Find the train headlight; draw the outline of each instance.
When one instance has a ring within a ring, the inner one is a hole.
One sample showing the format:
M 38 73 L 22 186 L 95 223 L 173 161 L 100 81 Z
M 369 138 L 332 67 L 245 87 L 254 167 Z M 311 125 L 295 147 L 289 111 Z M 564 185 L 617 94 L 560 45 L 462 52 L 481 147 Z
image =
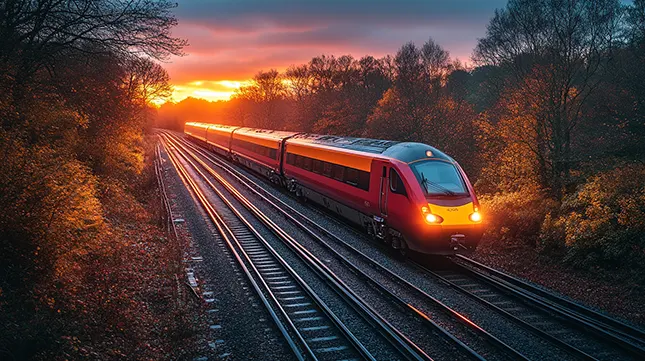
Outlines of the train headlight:
M 470 215 L 469 218 L 472 222 L 480 222 L 482 221 L 482 217 L 480 213 L 477 211 L 476 211 Z
M 422 207 L 422 211 L 426 222 L 432 224 L 438 224 L 442 222 L 443 222 L 443 218 L 437 215 L 430 213 L 428 207 Z

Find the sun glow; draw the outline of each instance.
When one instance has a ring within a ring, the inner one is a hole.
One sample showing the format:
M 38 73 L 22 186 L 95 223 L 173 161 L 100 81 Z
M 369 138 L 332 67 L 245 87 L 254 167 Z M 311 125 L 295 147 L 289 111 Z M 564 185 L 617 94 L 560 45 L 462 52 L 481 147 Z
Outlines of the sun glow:
M 221 80 L 217 81 L 197 80 L 182 84 L 175 84 L 173 94 L 171 98 L 172 102 L 178 102 L 189 97 L 204 99 L 210 101 L 229 100 L 237 89 L 250 83 L 248 80 Z

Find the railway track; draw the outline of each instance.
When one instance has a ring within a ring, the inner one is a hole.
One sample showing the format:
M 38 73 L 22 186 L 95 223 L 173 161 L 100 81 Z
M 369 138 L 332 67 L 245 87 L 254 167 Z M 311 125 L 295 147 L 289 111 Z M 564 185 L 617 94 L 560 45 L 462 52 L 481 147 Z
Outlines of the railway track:
M 590 308 L 568 300 L 554 293 L 531 284 L 521 279 L 492 268 L 464 256 L 455 256 L 456 264 L 463 268 L 469 267 L 469 272 L 477 272 L 477 268 L 481 270 L 480 274 L 487 274 L 494 279 L 497 279 L 499 283 L 505 282 L 510 285 L 520 293 L 541 301 L 547 301 L 553 307 L 568 313 L 577 318 L 594 325 L 641 347 L 645 345 L 645 331 L 636 328 L 622 321 L 609 317 Z
M 300 360 L 316 360 L 375 359 L 356 339 L 347 328 L 329 308 L 275 251 L 255 228 L 233 208 L 224 208 L 214 209 L 207 197 L 180 162 L 176 155 L 169 151 L 170 160 L 178 171 L 182 179 L 193 193 L 215 225 L 282 334 L 296 356 Z
M 269 312 L 272 318 L 291 347 L 298 359 L 374 359 L 337 316 L 333 313 L 307 284 L 271 246 L 261 234 L 241 213 L 236 207 L 209 179 L 192 161 L 166 138 L 164 141 L 173 164 L 220 232 Z M 312 258 L 296 246 L 294 240 L 277 227 L 272 230 L 279 234 L 298 254 L 313 269 L 340 295 L 390 343 L 401 359 L 416 360 L 432 360 L 390 325 L 359 298 L 318 260 Z M 189 164 L 191 169 L 199 175 L 212 192 L 216 193 L 225 206 L 216 209 L 211 205 L 212 201 L 192 178 L 186 168 L 179 159 L 180 155 Z M 270 220 L 264 215 L 257 213 L 258 218 L 270 224 Z M 275 277 L 288 277 L 283 279 L 267 279 Z
M 444 323 L 460 323 L 461 333 L 470 338 L 479 338 L 476 342 L 469 341 L 478 345 L 488 357 L 503 359 L 515 359 L 524 360 L 529 359 L 482 328 L 420 289 L 372 260 L 367 256 L 331 233 L 291 207 L 285 204 L 267 192 L 262 193 L 262 187 L 247 178 L 226 163 L 204 152 L 188 143 L 184 143 L 184 147 L 192 149 L 227 171 L 259 196 L 266 203 L 272 205 L 274 209 L 292 221 L 344 264 L 364 282 L 369 283 L 381 293 L 387 297 L 389 302 L 397 305 L 406 312 L 405 318 L 412 319 L 421 326 L 442 337 L 467 358 L 481 360 L 485 358 L 445 328 L 433 320 L 437 318 L 434 313 L 439 312 L 444 314 Z M 335 250 L 339 244 L 354 253 L 361 261 L 350 260 Z M 383 285 L 396 282 L 402 288 L 396 289 Z M 496 355 L 489 350 L 491 346 L 497 349 L 497 354 L 501 350 L 504 356 Z M 410 300 L 415 298 L 421 305 L 410 304 Z M 366 267 L 372 268 L 371 274 L 364 271 Z M 431 304 L 431 312 L 428 311 L 427 304 Z M 406 293 L 406 297 L 401 297 L 401 292 Z M 381 273 L 376 277 L 374 271 Z M 179 145 L 175 138 L 175 144 Z
M 583 359 L 621 359 L 626 358 L 645 359 L 645 332 L 616 319 L 611 318 L 596 311 L 568 300 L 552 292 L 540 288 L 520 279 L 482 264 L 464 256 L 455 256 L 450 259 L 449 268 L 440 270 L 431 270 L 424 266 L 416 264 L 419 268 L 479 302 L 497 310 L 501 314 L 528 329 L 537 335 L 564 348 L 570 353 Z M 579 336 L 581 332 L 589 335 L 598 341 L 597 343 L 583 340 Z
M 494 283 L 500 288 L 515 288 L 515 293 L 522 294 L 525 303 L 532 297 L 529 308 L 534 309 L 537 297 L 540 303 L 548 303 L 553 307 L 560 308 L 559 312 L 549 311 L 545 316 L 537 317 L 526 312 L 526 307 L 503 307 L 485 299 L 494 296 L 490 293 L 479 295 L 482 291 L 474 286 L 461 287 L 455 275 L 441 274 L 425 269 L 421 271 L 429 274 L 510 319 L 522 327 L 570 354 L 577 359 L 642 359 L 642 331 L 570 302 L 512 277 L 463 257 L 458 257 L 453 264 L 461 270 L 461 274 L 467 274 L 481 282 Z M 435 311 L 439 311 L 449 318 L 460 323 L 479 339 L 479 351 L 483 342 L 503 353 L 508 359 L 529 359 L 525 355 L 510 346 L 393 272 L 372 260 L 360 251 L 291 207 L 226 162 L 189 143 L 167 134 L 175 144 L 193 152 L 192 156 L 197 161 L 200 157 L 215 165 L 258 196 L 267 204 L 282 214 L 348 267 L 357 275 L 387 296 L 391 302 L 425 320 L 424 326 L 443 337 L 465 356 L 475 360 L 493 355 L 485 350 L 480 354 L 467 345 L 474 342 L 467 337 L 462 341 L 432 320 L 436 318 Z M 434 307 L 430 313 L 401 296 L 405 294 L 415 294 L 417 302 Z M 397 289 L 388 288 L 374 276 L 374 271 L 402 287 Z M 588 345 L 589 340 L 580 339 L 580 333 L 589 334 L 591 324 L 592 335 L 599 343 Z M 335 250 L 340 246 L 359 260 L 351 259 Z M 581 320 L 584 327 L 572 324 Z M 575 313 L 577 319 L 573 322 L 571 313 Z M 210 167 L 200 159 L 203 167 Z M 560 323 L 569 327 L 556 327 Z M 368 267 L 372 272 L 365 272 Z

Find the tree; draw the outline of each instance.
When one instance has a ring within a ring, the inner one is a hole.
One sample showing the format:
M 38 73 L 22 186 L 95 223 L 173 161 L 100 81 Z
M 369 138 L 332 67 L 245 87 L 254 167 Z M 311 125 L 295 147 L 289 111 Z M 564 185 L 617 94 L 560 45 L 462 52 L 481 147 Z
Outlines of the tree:
M 645 41 L 645 0 L 634 0 L 632 6 L 628 7 L 627 10 L 628 35 L 627 37 L 629 41 L 633 44 L 639 44 L 642 46 Z
M 6 98 L 15 111 L 2 119 L 0 124 L 6 129 L 27 124 L 29 120 L 19 115 L 25 113 L 21 108 L 26 97 L 33 95 L 32 86 L 40 87 L 64 60 L 74 57 L 94 55 L 112 56 L 119 62 L 125 59 L 142 55 L 157 59 L 164 59 L 171 55 L 179 55 L 186 42 L 171 36 L 171 28 L 177 23 L 171 11 L 176 4 L 161 0 L 152 1 L 146 0 L 125 1 L 121 0 L 74 1 L 46 0 L 39 1 L 23 0 L 11 0 L 0 3 L 0 69 L 4 75 L 0 97 Z
M 536 128 L 542 130 L 538 137 L 538 155 L 552 165 L 542 168 L 550 173 L 540 176 L 544 181 L 543 186 L 550 188 L 557 197 L 562 196 L 563 187 L 568 183 L 572 165 L 577 160 L 571 149 L 576 127 L 581 119 L 589 96 L 596 91 L 603 78 L 618 34 L 621 9 L 618 0 L 576 0 L 564 1 L 542 0 L 511 0 L 505 9 L 497 11 L 488 26 L 486 36 L 479 41 L 473 58 L 480 64 L 503 67 L 507 86 L 517 89 L 534 87 L 534 82 L 541 82 L 539 97 L 532 105 L 540 108 Z M 533 113 L 538 110 L 526 109 Z
M 178 23 L 170 11 L 177 5 L 165 0 L 147 1 L 143 0 L 125 1 L 119 0 L 79 1 L 71 2 L 56 0 L 9 0 L 3 1 L 0 12 L 0 61 L 9 61 L 20 58 L 19 71 L 31 72 L 50 65 L 52 60 L 73 50 L 79 50 L 83 52 L 108 52 L 121 55 L 136 54 L 162 59 L 171 54 L 179 55 L 186 42 L 171 36 L 171 28 Z
M 429 39 L 422 47 L 421 52 L 424 66 L 429 80 L 444 83 L 448 75 L 451 71 L 451 67 L 449 53 L 431 39 Z
M 170 84 L 170 77 L 165 69 L 159 64 L 148 58 L 143 58 L 135 57 L 130 59 L 124 64 L 126 71 L 126 78 L 124 81 L 127 88 L 129 97 L 139 103 L 141 107 L 147 107 L 154 101 L 167 100 L 172 94 L 172 87 Z
M 298 66 L 290 66 L 286 71 L 284 77 L 291 97 L 298 102 L 304 100 L 305 97 L 311 94 L 312 90 L 312 77 L 307 64 L 305 64 Z
M 246 124 L 262 128 L 269 128 L 274 127 L 278 121 L 276 112 L 287 95 L 287 88 L 282 77 L 277 70 L 273 69 L 267 72 L 260 71 L 251 81 L 250 85 L 240 87 L 233 97 L 249 101 L 253 104 L 253 117 L 248 118 L 250 121 Z

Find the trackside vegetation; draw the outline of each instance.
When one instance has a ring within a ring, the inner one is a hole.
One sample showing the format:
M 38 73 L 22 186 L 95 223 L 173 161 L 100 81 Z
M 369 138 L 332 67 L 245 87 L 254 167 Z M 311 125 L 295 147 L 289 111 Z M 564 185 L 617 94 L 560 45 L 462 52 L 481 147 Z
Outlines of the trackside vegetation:
M 173 54 L 180 55 L 184 42 L 171 36 L 170 32 L 176 21 L 171 12 L 175 5 L 165 1 L 94 1 L 86 2 L 13 0 L 0 2 L 0 213 L 0 360 L 124 359 L 167 359 L 181 356 L 181 342 L 192 330 L 177 306 L 177 284 L 174 277 L 180 264 L 180 253 L 161 228 L 161 212 L 152 165 L 152 149 L 144 137 L 154 114 L 149 102 L 170 94 L 169 75 L 155 61 Z

